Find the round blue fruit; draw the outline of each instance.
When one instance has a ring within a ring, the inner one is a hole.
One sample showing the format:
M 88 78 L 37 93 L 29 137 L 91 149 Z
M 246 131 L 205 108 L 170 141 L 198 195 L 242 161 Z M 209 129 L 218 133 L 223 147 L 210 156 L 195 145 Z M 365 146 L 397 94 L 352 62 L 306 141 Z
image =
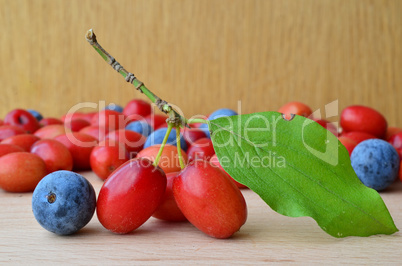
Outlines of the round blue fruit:
M 43 119 L 43 118 L 42 114 L 35 110 L 31 109 L 27 109 L 28 112 L 34 116 L 37 121 L 39 121 Z
M 216 118 L 231 116 L 237 115 L 239 114 L 235 111 L 231 109 L 226 108 L 222 108 L 220 109 L 219 109 L 210 114 L 208 118 L 209 120 L 218 119 Z M 202 124 L 199 128 L 204 131 L 208 138 L 212 138 L 210 136 L 210 133 L 208 129 L 208 125 L 206 124 Z
M 384 140 L 378 139 L 369 139 L 358 144 L 354 149 L 351 155 L 351 164 L 358 177 L 363 184 L 378 191 L 383 190 L 393 183 L 398 176 L 399 168 L 399 155 L 393 146 Z
M 123 111 L 123 107 L 119 105 L 112 103 L 108 105 L 103 109 L 105 110 L 109 110 L 116 111 L 122 113 Z
M 96 194 L 94 189 L 90 182 L 81 175 L 70 171 L 60 170 L 47 175 L 40 181 L 33 192 L 32 201 L 32 208 L 34 216 L 41 226 L 47 230 L 56 234 L 63 235 L 69 235 L 83 228 L 92 218 L 94 214 L 96 206 Z
M 148 147 L 162 143 L 165 135 L 167 131 L 167 128 L 161 128 L 159 129 L 158 129 L 153 132 L 148 136 L 144 145 L 144 149 Z M 170 135 L 169 133 L 168 139 L 166 144 L 174 145 L 177 146 L 176 137 L 176 130 L 172 129 Z M 182 133 L 180 137 L 180 142 L 181 148 L 182 150 L 187 151 L 187 145 L 182 135 Z
M 128 124 L 125 128 L 126 130 L 130 130 L 141 134 L 147 137 L 151 134 L 153 130 L 151 126 L 146 122 L 141 120 L 137 121 L 135 121 Z
M 218 118 L 228 116 L 232 116 L 237 115 L 239 114 L 235 111 L 231 109 L 225 108 L 221 108 L 223 109 L 219 109 L 210 114 L 208 118 L 211 120 Z

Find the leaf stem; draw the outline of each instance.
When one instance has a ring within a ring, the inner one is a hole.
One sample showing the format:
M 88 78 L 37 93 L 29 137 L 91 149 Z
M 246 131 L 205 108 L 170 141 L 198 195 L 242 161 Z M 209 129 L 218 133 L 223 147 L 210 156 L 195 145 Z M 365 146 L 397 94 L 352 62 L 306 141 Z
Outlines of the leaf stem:
M 182 170 L 183 168 L 184 170 L 185 166 L 183 159 L 181 147 L 180 136 L 180 128 L 176 128 L 176 139 L 178 155 L 180 166 Z
M 161 146 L 155 159 L 153 165 L 156 166 L 159 164 L 159 160 L 160 160 L 164 147 L 166 144 L 169 136 L 173 127 L 173 125 L 172 123 L 168 123 L 167 131 L 162 142 Z

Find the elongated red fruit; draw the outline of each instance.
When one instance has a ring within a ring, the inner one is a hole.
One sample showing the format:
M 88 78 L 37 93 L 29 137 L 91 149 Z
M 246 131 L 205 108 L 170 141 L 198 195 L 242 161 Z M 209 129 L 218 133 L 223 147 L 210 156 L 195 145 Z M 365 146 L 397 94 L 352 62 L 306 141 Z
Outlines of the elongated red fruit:
M 387 122 L 384 116 L 376 110 L 369 107 L 364 106 L 354 105 L 346 108 L 342 111 L 340 119 L 340 124 L 344 132 L 356 131 L 365 132 L 375 136 L 379 138 L 383 138 L 387 130 Z
M 159 205 L 165 192 L 167 182 L 165 173 L 158 167 L 153 166 L 150 160 L 143 158 L 138 158 L 129 161 L 122 165 L 111 174 L 105 182 L 100 190 L 97 204 L 97 215 L 100 222 L 105 228 L 115 233 L 122 234 L 128 233 L 136 229 L 148 220 Z
M 247 206 L 243 196 L 239 189 L 222 170 L 216 167 L 212 166 L 210 162 L 197 160 L 190 163 L 173 181 L 173 194 L 180 209 L 188 220 L 196 227 L 203 232 L 210 236 L 218 238 L 228 238 L 238 231 L 242 225 L 246 222 L 247 216 Z

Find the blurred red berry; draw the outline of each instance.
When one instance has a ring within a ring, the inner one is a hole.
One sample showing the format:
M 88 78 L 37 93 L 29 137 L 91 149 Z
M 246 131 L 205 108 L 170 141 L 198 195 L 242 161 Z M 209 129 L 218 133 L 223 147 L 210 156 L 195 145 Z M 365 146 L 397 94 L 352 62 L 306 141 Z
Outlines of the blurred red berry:
M 18 135 L 21 134 L 26 134 L 26 131 L 21 128 L 17 126 L 9 125 L 2 125 L 4 126 L 0 126 L 0 141 L 1 141 L 12 136 Z
M 344 136 L 340 136 L 339 138 L 338 136 L 339 141 L 344 145 L 348 152 L 350 157 L 353 150 L 358 143 L 354 140 L 350 138 Z
M 30 134 L 21 134 L 7 138 L 0 142 L 3 144 L 13 144 L 18 146 L 22 148 L 24 151 L 29 152 L 33 144 L 39 140 L 40 140 L 40 138 L 34 135 Z
M 199 159 L 208 161 L 215 153 L 211 139 L 207 138 L 202 138 L 197 140 L 190 146 L 190 147 L 187 151 L 187 156 L 188 154 L 189 161 L 191 161 Z
M 71 132 L 69 133 L 63 134 L 56 137 L 54 139 L 60 142 L 67 147 L 71 154 L 73 158 L 73 168 L 76 170 L 90 170 L 90 156 L 92 149 L 96 146 L 98 141 L 93 137 L 82 133 L 76 132 Z
M 61 125 L 65 124 L 61 120 L 56 118 L 49 117 L 47 118 L 43 118 L 39 123 L 41 126 L 42 127 L 49 125 L 52 125 L 57 124 Z
M 151 114 L 152 109 L 150 103 L 141 99 L 134 99 L 129 102 L 126 105 L 123 110 L 123 114 L 131 119 L 132 119 L 139 120 L 134 118 L 136 117 L 140 118 L 144 118 L 150 114 Z
M 375 136 L 368 133 L 355 131 L 351 131 L 351 132 L 342 133 L 341 137 L 346 137 L 353 140 L 358 144 L 363 141 L 369 139 L 377 138 Z
M 340 117 L 340 124 L 342 128 L 343 132 L 358 131 L 368 133 L 377 137 L 378 138 L 384 138 L 387 130 L 387 122 L 383 115 L 378 112 L 372 108 L 364 106 L 358 105 L 353 105 L 355 106 L 350 106 L 344 109 L 343 110 Z
M 35 154 L 42 158 L 46 165 L 47 172 L 50 173 L 60 170 L 64 170 L 71 171 L 73 168 L 73 158 L 70 152 L 65 145 L 53 139 L 44 139 L 37 142 L 33 145 L 31 149 L 31 153 Z
M 77 119 L 67 120 L 66 120 L 64 124 L 66 128 L 67 129 L 71 131 L 76 132 L 80 131 L 81 129 L 91 125 L 91 123 L 86 120 L 79 118 L 75 118 Z
M 0 142 L 0 157 L 7 154 L 15 152 L 24 152 L 24 150 L 20 147 L 16 145 L 12 144 L 1 144 Z
M 312 112 L 311 108 L 307 105 L 303 103 L 295 101 L 291 101 L 293 102 L 289 102 L 279 108 L 278 111 L 279 112 L 283 114 L 284 114 L 286 119 L 290 119 L 291 118 L 291 114 L 303 116 L 305 117 L 309 117 L 312 113 Z
M 40 128 L 40 125 L 38 121 L 31 113 L 26 110 L 20 109 L 14 109 L 7 114 L 3 122 L 7 125 L 11 125 L 19 127 L 28 133 L 33 133 Z

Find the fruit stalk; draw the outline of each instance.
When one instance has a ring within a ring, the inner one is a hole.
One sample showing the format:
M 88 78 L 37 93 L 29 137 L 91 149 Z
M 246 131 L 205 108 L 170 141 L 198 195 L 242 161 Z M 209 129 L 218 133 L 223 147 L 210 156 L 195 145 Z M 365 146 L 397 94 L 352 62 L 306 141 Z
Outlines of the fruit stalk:
M 180 132 L 177 128 L 176 130 L 176 137 L 177 149 L 179 161 L 181 169 L 184 169 L 185 167 L 185 163 L 184 165 L 183 158 L 181 148 L 180 136 Z
M 167 131 L 162 142 L 161 146 L 155 159 L 153 165 L 156 166 L 159 164 L 159 161 L 161 157 L 165 144 L 166 146 L 167 141 L 172 129 L 173 125 L 172 123 L 168 123 L 168 126 Z
M 202 123 L 207 124 L 208 122 L 207 120 L 199 118 L 191 118 L 186 120 L 187 124 L 200 123 Z
M 154 166 L 158 165 L 159 160 L 168 137 L 173 127 L 177 129 L 177 145 L 180 164 L 182 170 L 185 166 L 181 152 L 180 141 L 179 128 L 184 126 L 189 127 L 188 124 L 191 123 L 207 123 L 207 121 L 203 119 L 187 119 L 183 117 L 174 110 L 169 103 L 163 100 L 156 95 L 145 86 L 144 83 L 137 79 L 134 74 L 129 72 L 114 59 L 98 42 L 95 34 L 91 28 L 86 34 L 86 39 L 96 51 L 100 54 L 103 59 L 119 73 L 124 77 L 126 81 L 134 85 L 136 89 L 145 94 L 151 101 L 156 104 L 159 109 L 170 116 L 167 120 L 168 124 L 168 130 L 165 137 L 164 141 L 161 146 L 158 154 L 155 159 Z
M 126 81 L 134 85 L 136 89 L 145 94 L 151 101 L 151 102 L 156 104 L 161 111 L 169 115 L 170 119 L 175 119 L 175 121 L 180 121 L 180 126 L 187 126 L 187 120 L 175 111 L 168 102 L 164 101 L 147 88 L 144 83 L 137 79 L 134 74 L 129 72 L 114 59 L 98 42 L 95 34 L 91 28 L 85 35 L 86 39 L 97 52 L 101 55 L 103 59 L 125 78 Z

